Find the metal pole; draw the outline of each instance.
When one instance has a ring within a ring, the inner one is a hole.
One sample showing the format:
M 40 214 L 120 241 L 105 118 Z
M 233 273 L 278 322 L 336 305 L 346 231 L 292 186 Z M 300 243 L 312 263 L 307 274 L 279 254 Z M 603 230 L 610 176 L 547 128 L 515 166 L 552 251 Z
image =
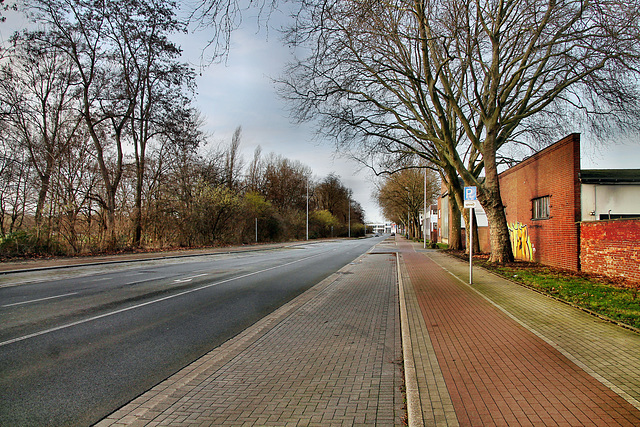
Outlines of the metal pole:
M 255 221 L 255 238 L 256 244 L 258 241 L 258 220 L 256 216 Z
M 309 240 L 309 178 L 307 178 L 307 187 L 306 206 L 306 240 Z
M 424 197 L 423 218 L 423 249 L 426 249 L 427 224 L 427 169 L 425 166 L 424 173 L 424 189 L 423 193 Z
M 473 284 L 473 223 L 474 209 L 470 208 L 469 212 L 470 218 L 469 242 L 469 284 Z
M 348 231 L 348 236 L 350 239 L 351 235 L 350 216 L 350 197 L 348 200 L 349 207 L 348 212 Z
M 407 201 L 408 205 L 407 218 L 407 228 L 406 233 L 407 239 L 410 239 L 410 201 L 411 203 L 410 197 L 410 193 L 408 187 L 407 188 Z

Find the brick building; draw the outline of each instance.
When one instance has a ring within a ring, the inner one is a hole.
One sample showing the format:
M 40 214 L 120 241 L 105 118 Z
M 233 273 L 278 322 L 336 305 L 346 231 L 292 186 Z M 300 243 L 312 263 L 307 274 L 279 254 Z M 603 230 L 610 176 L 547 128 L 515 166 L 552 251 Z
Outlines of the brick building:
M 572 134 L 528 158 L 500 174 L 500 187 L 515 257 L 565 269 L 598 272 L 606 270 L 603 274 L 621 276 L 640 281 L 640 201 L 640 170 L 580 170 L 580 134 Z M 447 223 L 447 210 L 441 209 L 439 213 L 442 224 Z M 481 251 L 490 252 L 489 244 L 484 244 Z M 446 197 L 438 204 L 442 207 L 447 205 Z
M 582 271 L 623 279 L 640 284 L 640 219 L 618 219 L 612 220 L 581 222 L 581 238 L 580 265 Z
M 579 173 L 580 169 L 580 138 L 578 134 L 573 134 L 531 156 L 515 166 L 500 174 L 500 187 L 510 232 L 514 256 L 519 259 L 535 261 L 543 264 L 576 271 L 579 269 L 579 223 L 581 214 Z

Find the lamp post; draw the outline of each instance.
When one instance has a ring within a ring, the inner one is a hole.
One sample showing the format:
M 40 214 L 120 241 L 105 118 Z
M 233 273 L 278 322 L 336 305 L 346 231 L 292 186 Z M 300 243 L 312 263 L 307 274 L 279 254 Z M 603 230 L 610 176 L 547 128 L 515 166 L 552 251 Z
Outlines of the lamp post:
M 426 249 L 427 224 L 427 169 L 425 166 L 424 173 L 424 189 L 423 194 L 424 198 L 423 213 L 423 249 Z
M 350 195 L 348 198 L 348 236 L 350 239 L 351 235 L 351 225 L 350 218 L 351 204 Z
M 408 186 L 404 188 L 408 189 L 407 190 L 407 226 L 406 235 L 409 240 L 410 237 L 410 201 L 411 203 L 410 196 L 410 190 Z

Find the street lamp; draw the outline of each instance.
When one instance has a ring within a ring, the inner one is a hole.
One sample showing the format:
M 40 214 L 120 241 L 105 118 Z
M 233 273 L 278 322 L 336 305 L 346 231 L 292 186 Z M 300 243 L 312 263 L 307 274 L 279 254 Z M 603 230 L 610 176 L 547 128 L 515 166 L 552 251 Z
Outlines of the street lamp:
M 306 239 L 308 242 L 309 238 L 309 178 L 307 175 L 307 186 L 306 205 Z
M 351 235 L 351 231 L 350 218 L 351 204 L 350 195 L 348 198 L 348 236 L 350 239 Z
M 408 189 L 407 190 L 407 228 L 406 232 L 407 238 L 410 238 L 409 234 L 410 232 L 410 190 L 408 186 L 404 188 Z
M 427 224 L 427 169 L 425 166 L 424 171 L 424 190 L 423 194 L 424 198 L 423 213 L 423 249 L 426 249 Z

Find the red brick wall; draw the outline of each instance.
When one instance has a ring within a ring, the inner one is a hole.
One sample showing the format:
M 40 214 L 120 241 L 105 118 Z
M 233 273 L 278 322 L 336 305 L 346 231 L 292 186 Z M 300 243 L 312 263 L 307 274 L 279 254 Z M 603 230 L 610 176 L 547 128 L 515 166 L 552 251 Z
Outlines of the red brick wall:
M 634 219 L 620 220 L 585 222 L 581 223 L 580 241 L 581 245 L 581 267 L 583 271 L 593 273 L 600 274 L 614 278 L 620 277 L 632 282 L 640 283 L 640 220 Z
M 518 223 L 524 235 L 528 235 L 532 251 L 523 250 L 518 258 L 523 259 L 529 252 L 532 260 L 543 264 L 575 271 L 579 270 L 579 258 L 580 186 L 579 180 L 580 160 L 580 134 L 572 134 L 504 172 L 500 176 L 501 195 L 505 205 L 507 221 L 510 225 Z M 532 220 L 532 199 L 550 195 L 550 219 Z

